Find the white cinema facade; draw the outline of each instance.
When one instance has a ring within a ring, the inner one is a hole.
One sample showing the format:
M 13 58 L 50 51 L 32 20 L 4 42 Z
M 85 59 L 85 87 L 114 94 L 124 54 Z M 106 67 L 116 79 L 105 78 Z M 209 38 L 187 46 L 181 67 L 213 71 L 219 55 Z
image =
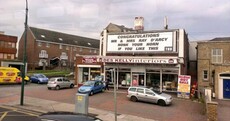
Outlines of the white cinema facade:
M 97 68 L 101 68 L 101 75 L 104 75 L 105 79 L 110 77 L 111 84 L 116 81 L 116 87 L 128 87 L 133 85 L 150 86 L 155 88 L 161 91 L 176 91 L 177 89 L 178 75 L 182 75 L 187 74 L 188 52 L 188 40 L 187 35 L 184 29 L 161 30 L 157 31 L 144 31 L 116 32 L 109 32 L 105 29 L 102 33 L 102 37 L 100 44 L 100 55 L 93 58 L 96 58 L 97 63 L 104 63 L 99 67 Z M 79 67 L 84 68 L 81 64 Z M 89 67 L 88 62 L 86 67 Z M 86 57 L 86 58 L 90 59 L 90 57 Z M 89 60 L 89 62 L 93 62 Z
M 103 34 L 104 34 L 103 46 L 101 50 L 103 51 L 100 61 L 105 62 L 104 71 L 105 76 L 111 75 L 111 69 L 115 71 L 115 81 L 117 81 L 118 86 L 128 86 L 133 85 L 133 81 L 137 79 L 137 85 L 148 86 L 159 88 L 159 90 L 176 90 L 178 78 L 178 75 L 186 74 L 187 67 L 188 53 L 188 42 L 187 35 L 183 29 L 178 29 L 174 30 L 152 31 L 146 31 L 123 33 L 107 33 L 106 29 Z

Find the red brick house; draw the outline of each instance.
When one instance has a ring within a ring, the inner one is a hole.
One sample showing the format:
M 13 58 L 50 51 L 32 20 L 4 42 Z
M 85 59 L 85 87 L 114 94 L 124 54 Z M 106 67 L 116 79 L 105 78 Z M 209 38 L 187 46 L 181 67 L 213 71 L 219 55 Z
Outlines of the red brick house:
M 43 69 L 48 67 L 52 68 L 53 67 L 64 67 L 73 68 L 76 57 L 74 56 L 79 55 L 98 55 L 99 51 L 99 40 L 90 38 L 73 35 L 68 34 L 60 32 L 32 27 L 28 27 L 27 40 L 27 59 L 28 69 L 43 68 Z M 19 42 L 19 47 L 18 58 L 19 60 L 23 60 L 24 33 Z

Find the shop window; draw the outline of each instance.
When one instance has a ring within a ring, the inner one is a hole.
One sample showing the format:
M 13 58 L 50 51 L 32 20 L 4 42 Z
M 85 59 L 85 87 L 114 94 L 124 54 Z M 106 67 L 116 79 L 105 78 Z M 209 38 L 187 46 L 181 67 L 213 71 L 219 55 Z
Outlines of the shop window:
M 90 68 L 90 80 L 96 80 L 94 79 L 98 76 L 100 76 L 100 68 Z
M 207 70 L 203 70 L 203 80 L 206 81 L 208 80 L 208 71 Z
M 222 63 L 223 54 L 222 49 L 212 49 L 212 63 Z

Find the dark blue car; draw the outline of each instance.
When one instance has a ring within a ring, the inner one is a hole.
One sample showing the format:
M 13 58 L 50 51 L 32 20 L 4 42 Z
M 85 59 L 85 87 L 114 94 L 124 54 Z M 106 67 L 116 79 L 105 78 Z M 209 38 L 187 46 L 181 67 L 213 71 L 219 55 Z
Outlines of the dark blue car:
M 33 83 L 38 83 L 39 84 L 44 83 L 48 83 L 48 79 L 49 80 L 45 75 L 41 74 L 34 74 L 30 77 L 30 81 Z
M 99 92 L 104 92 L 105 90 L 105 86 L 102 81 L 94 80 L 92 81 L 88 81 L 83 84 L 78 90 L 78 93 L 87 94 L 92 95 Z

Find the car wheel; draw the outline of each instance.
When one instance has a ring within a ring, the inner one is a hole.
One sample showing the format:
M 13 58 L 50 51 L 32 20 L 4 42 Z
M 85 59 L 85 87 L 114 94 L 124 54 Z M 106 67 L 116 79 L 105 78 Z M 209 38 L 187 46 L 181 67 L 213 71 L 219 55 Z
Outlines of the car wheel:
M 55 88 L 56 90 L 60 90 L 60 86 L 58 84 Z
M 136 102 L 137 100 L 138 99 L 134 96 L 132 96 L 131 99 L 131 101 Z
M 159 100 L 157 104 L 161 106 L 165 106 L 166 104 L 164 100 Z
M 90 93 L 90 95 L 91 97 L 94 93 L 92 90 Z
M 51 90 L 50 86 L 49 88 L 48 86 L 48 90 Z
M 72 84 L 71 83 L 70 88 L 73 88 L 75 86 Z
M 40 84 L 40 81 L 36 82 L 39 84 Z
M 100 91 L 104 92 L 105 90 L 105 88 L 101 88 L 103 89 Z

